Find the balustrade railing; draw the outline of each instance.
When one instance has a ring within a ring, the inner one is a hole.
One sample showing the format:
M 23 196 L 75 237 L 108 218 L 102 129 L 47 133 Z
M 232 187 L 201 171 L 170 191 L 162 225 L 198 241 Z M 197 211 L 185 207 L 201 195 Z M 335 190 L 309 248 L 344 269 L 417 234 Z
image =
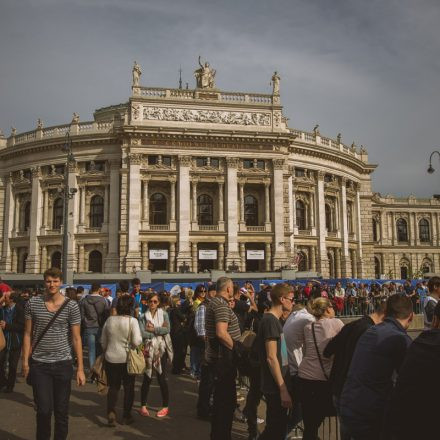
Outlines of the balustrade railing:
M 198 229 L 201 231 L 217 231 L 219 230 L 219 226 L 217 225 L 198 225 Z
M 168 225 L 149 225 L 149 229 L 152 231 L 168 231 L 170 230 L 170 226 Z
M 264 232 L 265 230 L 265 226 L 246 226 L 246 231 L 249 232 Z

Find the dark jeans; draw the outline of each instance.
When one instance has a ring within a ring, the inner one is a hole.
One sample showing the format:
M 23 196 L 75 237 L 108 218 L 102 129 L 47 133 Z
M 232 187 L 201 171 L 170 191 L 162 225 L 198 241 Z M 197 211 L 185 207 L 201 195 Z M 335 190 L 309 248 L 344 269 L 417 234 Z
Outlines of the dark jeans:
M 249 376 L 250 384 L 245 406 L 243 410 L 243 413 L 247 419 L 248 429 L 249 435 L 257 435 L 257 411 L 262 395 L 260 383 L 261 381 L 259 368 L 253 368 Z
M 218 369 L 214 366 L 215 370 L 214 379 L 213 413 L 211 423 L 211 440 L 231 440 L 231 433 L 233 416 L 236 406 L 236 388 L 235 381 L 237 372 L 235 367 L 230 367 L 222 370 Z
M 318 437 L 318 431 L 321 424 L 325 418 L 325 409 L 322 404 L 323 400 L 324 392 L 327 383 L 323 381 L 313 380 L 308 380 L 300 378 L 299 380 L 300 384 L 300 394 L 302 409 L 304 427 L 303 440 L 316 440 Z
M 51 437 L 51 423 L 52 413 L 54 413 L 55 419 L 55 425 L 54 440 L 63 440 L 67 438 L 68 432 L 68 413 L 71 388 L 71 383 L 73 372 L 72 361 L 70 360 L 48 363 L 37 362 L 32 360 L 30 372 L 36 406 L 36 418 L 37 422 L 36 437 L 37 440 L 49 440 Z
M 187 349 L 187 339 L 185 334 L 183 331 L 178 333 L 171 335 L 172 342 L 174 355 L 172 365 L 172 374 L 180 374 L 185 366 L 185 360 Z
M 302 411 L 300 399 L 300 390 L 299 379 L 298 375 L 291 375 L 290 378 L 289 392 L 291 396 L 293 403 L 292 408 L 288 417 L 288 432 L 295 428 L 302 420 L 303 416 L 302 415 Z
M 198 392 L 197 409 L 197 416 L 206 418 L 210 416 L 211 412 L 210 400 L 213 393 L 214 383 L 214 372 L 212 364 L 209 364 L 203 361 L 202 360 L 201 371 L 201 375 Z
M 111 412 L 115 412 L 115 408 L 120 388 L 122 383 L 124 391 L 124 395 L 123 416 L 126 417 L 130 416 L 130 415 L 134 400 L 135 375 L 129 375 L 127 371 L 127 363 L 112 363 L 105 361 L 105 367 L 109 388 L 107 396 L 107 414 Z
M 267 406 L 266 415 L 266 426 L 259 438 L 259 440 L 284 440 L 287 433 L 287 409 L 281 406 L 280 392 L 275 394 L 265 394 L 266 406 Z
M 161 361 L 162 372 L 160 375 L 156 370 L 156 376 L 161 390 L 163 407 L 168 407 L 169 403 L 169 392 L 166 375 L 167 357 L 166 353 L 162 356 Z M 146 406 L 148 394 L 152 378 L 153 377 L 148 377 L 144 372 L 143 377 L 143 381 L 141 389 L 141 406 Z
M 336 410 L 339 421 L 340 439 L 341 440 L 351 440 L 351 436 L 340 415 L 339 403 L 339 399 L 340 398 L 335 395 L 333 395 L 333 400 L 334 406 Z
M 19 360 L 21 352 L 21 347 L 14 349 L 5 349 L 0 352 L 0 388 L 4 386 L 9 390 L 13 390 L 16 382 L 17 367 Z M 5 373 L 6 367 L 6 363 L 7 357 L 9 360 L 9 371 L 7 377 Z

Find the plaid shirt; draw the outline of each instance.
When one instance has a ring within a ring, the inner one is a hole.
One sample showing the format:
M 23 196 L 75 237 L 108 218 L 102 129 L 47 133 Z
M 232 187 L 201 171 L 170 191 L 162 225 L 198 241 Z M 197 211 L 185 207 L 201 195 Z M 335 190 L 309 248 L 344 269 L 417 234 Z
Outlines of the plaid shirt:
M 194 327 L 198 336 L 204 337 L 206 335 L 205 322 L 206 306 L 205 304 L 201 304 L 197 309 L 195 314 L 194 323 Z

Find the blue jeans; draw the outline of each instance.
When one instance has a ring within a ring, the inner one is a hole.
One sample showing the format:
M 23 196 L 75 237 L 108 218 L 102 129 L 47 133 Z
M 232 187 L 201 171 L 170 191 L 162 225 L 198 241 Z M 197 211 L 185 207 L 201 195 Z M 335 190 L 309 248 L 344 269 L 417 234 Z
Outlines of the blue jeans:
M 101 352 L 101 346 L 99 341 L 101 334 L 101 329 L 98 327 L 92 327 L 90 328 L 86 328 L 84 334 L 87 342 L 88 348 L 88 355 L 89 365 L 90 371 L 93 366 L 95 362 L 96 358 Z
M 36 440 L 50 440 L 51 436 L 51 424 L 52 412 L 55 416 L 55 426 L 54 439 L 59 440 L 63 440 L 67 438 L 68 432 L 68 412 L 71 389 L 71 383 L 73 372 L 72 361 L 70 360 L 48 363 L 38 362 L 32 360 L 30 372 L 31 376 L 34 397 L 37 409 L 36 414 L 37 421 Z
M 192 375 L 199 379 L 201 374 L 201 365 L 203 349 L 199 346 L 198 345 L 194 345 L 190 347 L 190 371 Z

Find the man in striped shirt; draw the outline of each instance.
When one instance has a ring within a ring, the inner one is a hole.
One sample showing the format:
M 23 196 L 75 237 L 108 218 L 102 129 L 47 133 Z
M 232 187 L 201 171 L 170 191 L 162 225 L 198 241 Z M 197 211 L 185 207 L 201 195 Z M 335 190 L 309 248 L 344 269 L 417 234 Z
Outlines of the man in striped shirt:
M 62 281 L 62 272 L 56 268 L 50 268 L 44 273 L 45 293 L 30 299 L 26 305 L 25 312 L 25 329 L 23 343 L 23 372 L 26 378 L 30 373 L 36 407 L 36 418 L 37 424 L 36 439 L 51 439 L 51 425 L 52 411 L 55 416 L 55 428 L 54 437 L 58 440 L 63 440 L 67 438 L 68 430 L 68 411 L 73 371 L 72 358 L 72 344 L 76 353 L 78 366 L 76 375 L 77 385 L 85 385 L 85 378 L 83 364 L 83 357 L 80 330 L 81 317 L 79 308 L 76 302 L 65 298 L 60 292 Z M 55 314 L 64 304 L 64 307 L 37 345 L 31 352 L 32 342 L 37 340 Z
M 206 354 L 206 360 L 215 373 L 214 378 L 214 387 L 213 410 L 211 426 L 211 440 L 231 440 L 231 434 L 233 415 L 236 405 L 236 389 L 235 382 L 237 370 L 233 357 L 234 344 L 238 342 L 241 334 L 237 317 L 232 310 L 228 303 L 233 299 L 233 283 L 231 279 L 226 277 L 220 277 L 217 281 L 216 295 L 207 306 L 205 319 L 207 343 Z

